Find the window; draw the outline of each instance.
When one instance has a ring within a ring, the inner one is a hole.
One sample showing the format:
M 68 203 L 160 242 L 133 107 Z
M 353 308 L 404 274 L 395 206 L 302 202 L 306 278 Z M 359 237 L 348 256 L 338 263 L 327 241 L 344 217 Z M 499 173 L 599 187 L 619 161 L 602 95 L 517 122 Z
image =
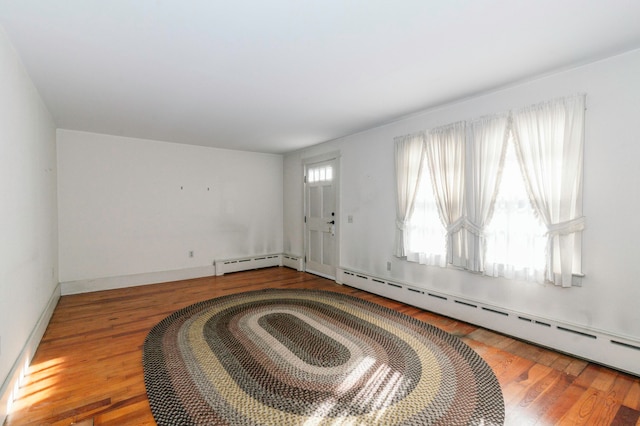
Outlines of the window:
M 308 183 L 325 182 L 329 182 L 333 180 L 333 173 L 332 166 L 329 165 L 308 169 Z
M 446 231 L 440 219 L 434 195 L 430 174 L 426 171 L 421 174 L 413 211 L 407 227 L 407 260 L 428 265 L 446 266 Z
M 491 221 L 485 230 L 486 245 L 484 273 L 488 275 L 539 281 L 543 281 L 544 276 L 545 258 L 546 231 L 542 222 L 536 217 L 525 187 L 525 183 L 516 156 L 512 138 L 510 138 L 507 145 L 501 180 L 495 203 Z
M 481 118 L 468 123 L 460 122 L 418 134 L 396 138 L 396 169 L 398 193 L 396 255 L 412 261 L 433 265 L 450 265 L 489 275 L 551 282 L 568 288 L 573 282 L 573 275 L 581 273 L 581 231 L 585 228 L 581 209 L 584 112 L 585 96 L 580 95 L 548 102 L 505 114 Z

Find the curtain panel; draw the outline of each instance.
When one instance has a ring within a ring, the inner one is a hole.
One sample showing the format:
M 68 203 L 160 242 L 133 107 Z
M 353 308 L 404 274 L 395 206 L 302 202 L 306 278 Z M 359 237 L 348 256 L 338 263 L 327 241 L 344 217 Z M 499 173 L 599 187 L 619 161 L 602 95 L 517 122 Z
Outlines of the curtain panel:
M 465 146 L 466 136 L 466 122 L 458 122 L 450 125 L 434 129 L 429 132 L 426 139 L 426 156 L 436 202 L 440 218 L 447 233 L 447 263 L 465 268 L 467 263 L 463 230 L 464 222 L 465 166 L 466 150 Z
M 398 258 L 407 256 L 407 225 L 412 213 L 423 167 L 424 151 L 424 141 L 425 137 L 423 132 L 417 134 L 398 137 L 394 139 L 395 145 L 395 163 L 397 196 L 396 203 L 396 231 L 395 254 Z
M 467 154 L 468 170 L 466 184 L 465 209 L 466 217 L 465 223 L 466 263 L 467 269 L 476 272 L 483 272 L 485 268 L 485 229 L 491 220 L 502 174 L 504 160 L 510 128 L 510 118 L 508 113 L 499 115 L 483 117 L 469 123 L 467 146 Z
M 584 218 L 582 214 L 582 176 L 584 139 L 585 94 L 572 97 L 564 98 L 524 108 L 515 112 L 513 118 L 513 129 L 516 152 L 525 181 L 526 188 L 535 211 L 547 229 L 547 243 L 545 279 L 560 286 L 571 287 L 573 274 L 581 274 L 581 232 L 584 228 Z

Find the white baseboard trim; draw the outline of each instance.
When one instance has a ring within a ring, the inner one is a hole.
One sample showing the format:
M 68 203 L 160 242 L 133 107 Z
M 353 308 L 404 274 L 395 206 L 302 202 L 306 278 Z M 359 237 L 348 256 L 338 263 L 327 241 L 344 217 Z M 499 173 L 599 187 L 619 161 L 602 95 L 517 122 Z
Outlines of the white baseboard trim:
M 215 265 L 176 270 L 135 274 L 130 275 L 100 278 L 83 280 L 71 281 L 61 283 L 61 295 L 68 295 L 130 287 L 189 279 L 199 278 L 216 275 Z
M 0 426 L 4 423 L 10 411 L 14 395 L 20 386 L 26 370 L 30 364 L 32 359 L 45 332 L 55 308 L 61 296 L 61 287 L 59 283 L 53 291 L 47 304 L 43 312 L 40 316 L 28 339 L 4 382 L 0 388 Z
M 350 286 L 456 319 L 470 323 L 584 359 L 611 367 L 640 377 L 640 339 L 624 336 L 590 327 L 532 315 L 503 308 L 457 295 L 448 294 L 405 282 L 393 281 L 348 269 L 338 268 L 336 281 Z
M 213 276 L 228 273 L 277 266 L 285 266 L 299 271 L 303 271 L 303 257 L 287 254 L 270 254 L 214 261 L 213 265 L 186 269 L 155 272 L 109 277 L 61 282 L 61 295 L 68 295 L 130 287 Z

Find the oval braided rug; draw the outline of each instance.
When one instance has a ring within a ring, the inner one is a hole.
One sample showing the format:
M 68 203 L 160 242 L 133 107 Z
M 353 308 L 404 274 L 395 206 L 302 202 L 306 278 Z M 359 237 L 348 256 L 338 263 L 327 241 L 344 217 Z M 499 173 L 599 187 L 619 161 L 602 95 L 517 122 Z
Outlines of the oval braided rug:
M 477 354 L 459 339 L 435 327 L 385 307 L 350 296 L 326 291 L 273 289 L 249 292 L 212 299 L 189 306 L 167 317 L 152 329 L 145 340 L 143 356 L 144 379 L 152 413 L 160 425 L 358 425 L 431 425 L 504 424 L 504 402 L 499 384 L 492 370 Z

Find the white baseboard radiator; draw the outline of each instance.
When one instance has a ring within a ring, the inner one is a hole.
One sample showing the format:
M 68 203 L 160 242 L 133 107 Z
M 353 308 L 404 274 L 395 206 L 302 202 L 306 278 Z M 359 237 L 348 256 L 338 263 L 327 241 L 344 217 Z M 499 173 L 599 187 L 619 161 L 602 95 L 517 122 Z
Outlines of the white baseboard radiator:
M 229 273 L 276 266 L 283 266 L 302 271 L 303 267 L 302 258 L 296 256 L 284 254 L 274 254 L 270 255 L 265 255 L 250 257 L 222 260 L 217 260 L 214 262 L 216 275 L 219 276 Z
M 354 271 L 339 268 L 337 272 L 337 281 L 344 284 L 433 312 L 473 324 L 581 358 L 612 367 L 640 377 L 640 341 L 632 338 L 617 335 L 604 331 L 522 313 L 464 298 L 433 291 L 405 283 L 395 282 Z
M 304 271 L 303 257 L 286 254 L 281 254 L 282 262 L 282 266 L 283 266 L 300 271 Z

